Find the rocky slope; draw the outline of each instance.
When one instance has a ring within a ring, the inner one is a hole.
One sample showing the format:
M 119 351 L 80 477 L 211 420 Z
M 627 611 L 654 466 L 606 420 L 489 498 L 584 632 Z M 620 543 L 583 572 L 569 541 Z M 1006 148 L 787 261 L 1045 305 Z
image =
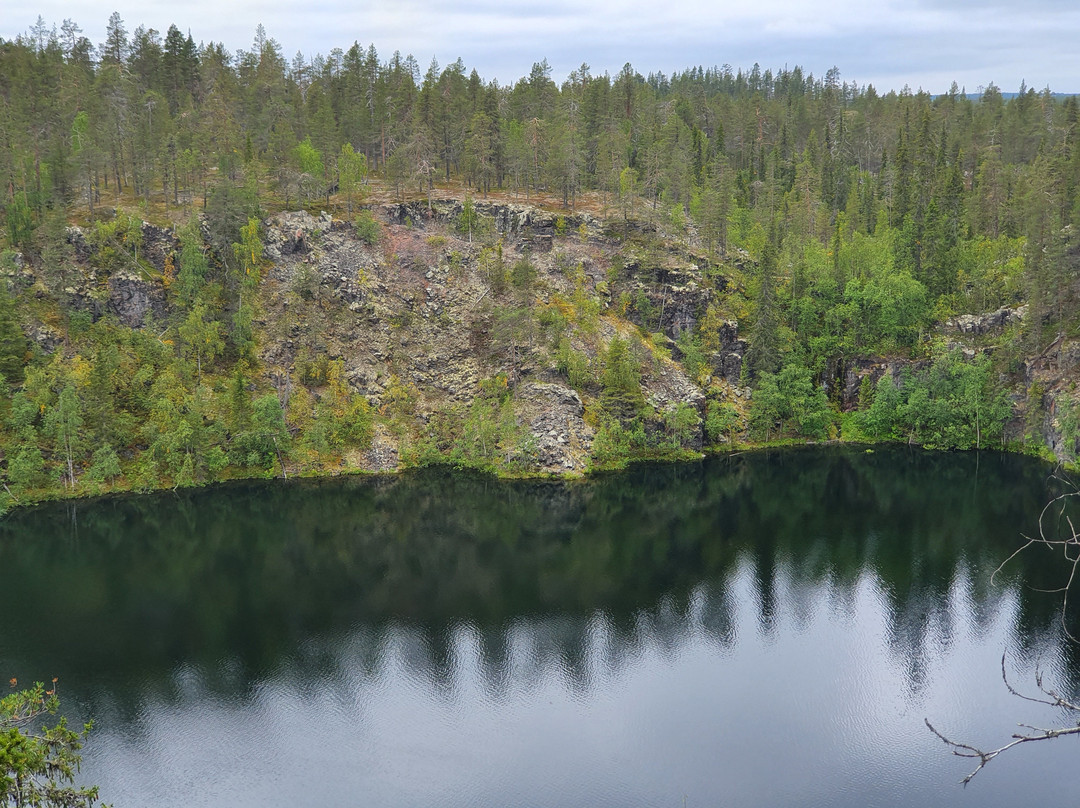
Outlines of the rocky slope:
M 442 416 L 450 412 L 462 419 L 475 402 L 501 384 L 523 438 L 525 472 L 579 475 L 589 467 L 601 404 L 603 356 L 615 336 L 627 342 L 640 377 L 640 393 L 651 414 L 645 428 L 661 435 L 676 408 L 690 409 L 698 419 L 681 438 L 683 448 L 701 449 L 707 401 L 727 402 L 744 415 L 751 391 L 740 386 L 746 344 L 734 319 L 721 316 L 732 279 L 712 268 L 687 243 L 673 244 L 641 224 L 601 221 L 586 214 L 557 214 L 529 206 L 476 201 L 474 230 L 461 232 L 463 206 L 457 199 L 380 206 L 372 211 L 377 226 L 361 238 L 352 224 L 327 214 L 281 213 L 263 221 L 264 265 L 256 323 L 260 384 L 274 386 L 282 398 L 328 361 L 342 360 L 348 384 L 380 414 L 371 447 L 346 458 L 349 467 L 381 471 L 398 469 L 419 441 L 437 441 Z M 155 272 L 120 269 L 98 274 L 90 260 L 93 250 L 80 228 L 70 228 L 67 237 L 81 271 L 63 290 L 47 289 L 40 268 L 18 257 L 8 269 L 21 289 L 54 296 L 95 319 L 108 313 L 130 328 L 158 327 L 172 314 L 166 282 L 181 245 L 173 231 L 143 223 L 144 260 Z M 1014 416 L 1007 435 L 1012 441 L 1036 435 L 1062 459 L 1069 453 L 1057 401 L 1071 398 L 1080 345 L 1061 337 L 1037 356 L 1022 360 L 1007 380 L 1013 391 Z M 955 318 L 940 326 L 941 337 L 970 355 L 994 352 L 1016 335 L 1025 307 Z M 865 357 L 832 366 L 821 381 L 841 409 L 855 409 L 865 383 L 889 373 L 898 380 L 911 359 Z M 24 329 L 43 351 L 53 352 L 64 339 L 62 330 L 31 311 L 24 314 Z M 710 337 L 693 376 L 677 340 L 684 331 L 695 332 L 708 320 Z M 737 267 L 741 257 L 729 255 L 727 265 Z
M 553 334 L 540 321 L 545 315 L 595 305 L 596 313 L 586 325 L 566 329 L 571 348 L 596 368 L 602 350 L 617 333 L 643 346 L 633 322 L 609 312 L 613 284 L 633 291 L 644 286 L 638 276 L 657 267 L 628 267 L 611 272 L 618 241 L 605 235 L 598 221 L 585 216 L 563 218 L 531 207 L 476 204 L 485 231 L 482 238 L 457 231 L 462 206 L 453 200 L 433 204 L 387 205 L 376 211 L 383 230 L 376 245 L 359 240 L 350 225 L 325 214 L 319 218 L 303 212 L 279 214 L 265 222 L 265 254 L 271 266 L 262 283 L 261 358 L 268 374 L 282 376 L 296 372 L 319 356 L 344 360 L 351 385 L 382 411 L 402 389 L 409 391 L 416 424 L 421 425 L 449 407 L 467 407 L 479 394 L 482 381 L 501 375 L 513 392 L 515 414 L 532 436 L 534 471 L 563 474 L 585 471 L 595 430 L 586 413 L 600 391 L 591 383 L 576 391 L 558 368 Z M 642 393 L 660 416 L 682 403 L 704 416 L 705 391 L 666 350 L 650 351 L 640 358 Z M 697 291 L 701 272 L 689 265 L 670 269 L 664 283 L 670 302 L 661 325 L 670 336 L 694 325 L 708 299 Z M 716 366 L 737 382 L 742 345 L 734 323 L 727 323 L 727 352 L 714 358 Z M 365 458 L 366 465 L 384 470 L 400 456 L 387 435 L 380 436 L 384 449 Z M 525 258 L 536 273 L 514 289 L 513 268 Z M 493 283 L 491 263 L 500 261 L 511 281 Z M 570 319 L 585 317 L 581 311 L 571 311 Z M 526 322 L 507 324 L 515 316 Z M 647 294 L 660 294 L 654 284 Z

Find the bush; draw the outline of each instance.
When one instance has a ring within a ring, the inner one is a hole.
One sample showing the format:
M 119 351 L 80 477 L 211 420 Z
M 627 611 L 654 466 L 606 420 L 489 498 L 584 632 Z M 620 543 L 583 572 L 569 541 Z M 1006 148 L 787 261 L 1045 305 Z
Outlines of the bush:
M 101 483 L 119 476 L 121 472 L 118 456 L 111 445 L 105 444 L 94 451 L 88 474 L 93 481 Z
M 45 474 L 44 461 L 41 451 L 37 446 L 30 445 L 20 448 L 14 456 L 9 460 L 8 469 L 9 480 L 16 486 L 26 489 L 38 487 L 44 484 L 46 478 Z
M 705 426 L 706 435 L 710 443 L 716 444 L 725 439 L 730 440 L 733 433 L 739 425 L 739 413 L 736 407 L 729 402 L 709 401 L 707 410 Z
M 371 212 L 367 210 L 363 210 L 359 212 L 354 221 L 354 227 L 357 238 L 371 247 L 378 243 L 381 233 L 380 226 L 375 220 Z
M 664 422 L 670 441 L 671 448 L 678 449 L 695 446 L 700 446 L 700 431 L 701 419 L 696 410 L 686 402 L 679 402 L 675 408 L 665 413 Z
M 800 435 L 816 439 L 826 438 L 834 419 L 825 392 L 813 383 L 811 371 L 798 365 L 788 364 L 778 374 L 762 373 L 750 404 L 750 426 L 755 433 L 766 440 L 786 434 Z
M 622 468 L 631 460 L 642 454 L 649 443 L 642 423 L 639 419 L 629 428 L 624 427 L 621 423 L 613 418 L 605 417 L 596 432 L 592 446 L 592 464 L 594 468 L 606 469 Z

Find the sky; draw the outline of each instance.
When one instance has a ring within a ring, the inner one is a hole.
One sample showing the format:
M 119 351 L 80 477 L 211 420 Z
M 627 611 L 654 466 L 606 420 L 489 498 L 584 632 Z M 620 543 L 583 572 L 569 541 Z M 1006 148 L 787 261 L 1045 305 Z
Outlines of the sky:
M 309 58 L 336 48 L 373 44 L 383 62 L 395 52 L 415 57 L 423 72 L 435 58 L 441 66 L 460 58 L 484 79 L 509 84 L 529 74 L 533 64 L 547 58 L 556 82 L 586 62 L 593 74 L 616 73 L 628 62 L 641 74 L 728 65 L 734 69 L 799 67 L 819 77 L 835 65 L 843 81 L 884 91 L 904 89 L 947 92 L 952 82 L 972 93 L 994 82 L 1003 92 L 1015 92 L 1021 85 L 1058 92 L 1080 93 L 1080 4 L 1074 0 L 879 0 L 712 0 L 455 0 L 378 0 L 327 0 L 307 5 L 279 0 L 111 0 L 103 5 L 96 0 L 41 0 L 33 4 L 13 0 L 0 19 L 0 36 L 8 40 L 28 30 L 40 16 L 50 25 L 71 17 L 95 45 L 103 41 L 109 14 L 119 12 L 129 34 L 140 24 L 164 33 L 172 23 L 199 42 L 218 41 L 231 51 L 251 49 L 256 27 L 261 22 L 289 60 L 299 51 Z

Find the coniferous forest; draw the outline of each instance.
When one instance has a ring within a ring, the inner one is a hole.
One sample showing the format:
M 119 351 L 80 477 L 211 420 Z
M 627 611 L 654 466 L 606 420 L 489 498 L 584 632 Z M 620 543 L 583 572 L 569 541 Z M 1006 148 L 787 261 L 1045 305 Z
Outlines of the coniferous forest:
M 444 66 L 355 44 L 323 55 L 290 57 L 259 26 L 250 49 L 233 52 L 178 30 L 131 29 L 114 13 L 104 43 L 91 43 L 70 19 L 0 43 L 0 175 L 3 208 L 0 301 L 0 445 L 6 505 L 53 495 L 189 485 L 238 476 L 307 474 L 449 462 L 507 473 L 571 473 L 644 459 L 778 440 L 904 441 L 940 448 L 1010 447 L 1073 460 L 1080 419 L 1074 404 L 1080 258 L 1080 106 L 1075 98 L 1028 87 L 931 94 L 848 84 L 836 68 L 819 77 L 794 69 L 690 67 L 683 72 L 595 74 L 584 63 L 557 84 L 545 60 L 511 85 L 488 81 L 460 61 Z

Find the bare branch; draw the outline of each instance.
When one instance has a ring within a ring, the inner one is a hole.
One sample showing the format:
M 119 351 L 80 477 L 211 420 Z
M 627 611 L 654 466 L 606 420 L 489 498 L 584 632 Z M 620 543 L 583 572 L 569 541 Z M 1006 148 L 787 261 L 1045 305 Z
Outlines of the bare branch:
M 1063 635 L 1073 642 L 1080 642 L 1069 629 L 1068 622 L 1069 597 L 1080 568 L 1080 538 L 1072 516 L 1065 511 L 1071 499 L 1080 496 L 1080 487 L 1056 473 L 1052 476 L 1069 489 L 1053 497 L 1045 504 L 1038 518 L 1038 533 L 1036 537 L 1024 536 L 1025 542 L 998 566 L 991 575 L 991 582 L 1016 557 L 1037 543 L 1054 552 L 1060 552 L 1067 565 L 1067 579 L 1061 587 L 1053 589 L 1035 589 L 1037 591 L 1063 595 L 1059 615 Z M 938 730 L 925 718 L 927 728 L 948 746 L 955 756 L 978 760 L 978 765 L 961 781 L 965 786 L 992 760 L 1002 753 L 1021 744 L 1072 735 L 1080 735 L 1080 719 L 1074 725 L 1057 728 L 1039 727 L 1027 724 L 1018 724 L 1019 730 L 1012 735 L 1009 742 L 996 748 L 986 749 L 953 740 Z M 1049 707 L 1069 711 L 1075 717 L 1080 717 L 1080 704 L 1044 684 L 1043 672 L 1037 668 L 1034 681 L 1041 695 L 1037 696 L 1021 693 L 1009 682 L 1006 667 L 1006 655 L 1003 651 L 1001 662 L 1002 679 L 1009 693 L 1017 698 Z M 1048 521 L 1052 515 L 1055 528 L 1050 531 Z M 1062 532 L 1062 520 L 1068 529 Z
M 986 750 L 951 740 L 935 728 L 928 719 L 924 719 L 926 725 L 932 733 L 944 742 L 957 757 L 979 759 L 979 764 L 960 781 L 966 786 L 987 764 L 1001 753 L 1021 744 L 1036 741 L 1042 741 L 1064 736 L 1080 734 L 1080 725 L 1051 729 L 1035 727 L 1022 724 L 1018 725 L 1028 733 L 1015 733 L 1009 743 L 994 749 Z
M 1009 556 L 995 569 L 990 578 L 991 584 L 995 584 L 995 579 L 1005 566 L 1029 547 L 1040 541 L 1026 536 L 1027 542 L 1016 550 Z

